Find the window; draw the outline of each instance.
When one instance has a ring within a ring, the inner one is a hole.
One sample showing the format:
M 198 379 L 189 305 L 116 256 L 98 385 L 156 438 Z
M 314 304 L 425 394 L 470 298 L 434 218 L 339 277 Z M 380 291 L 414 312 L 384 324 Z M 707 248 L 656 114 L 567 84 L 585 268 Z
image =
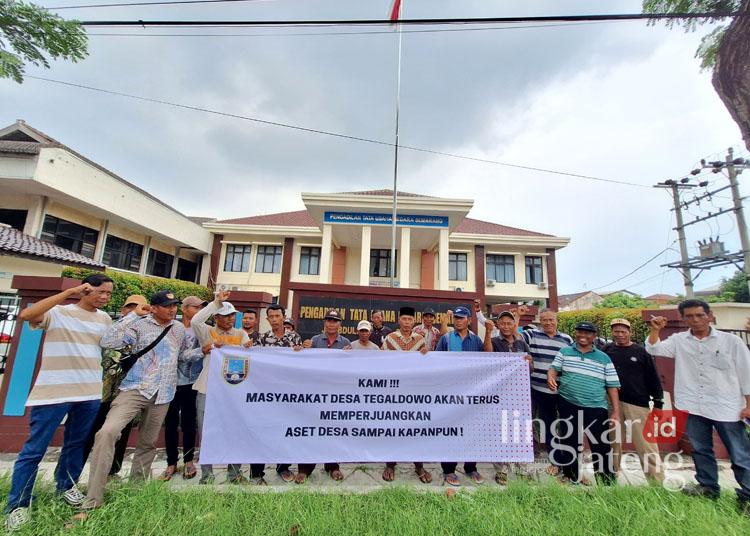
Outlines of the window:
M 449 253 L 449 280 L 458 281 L 467 281 L 467 253 Z
M 149 256 L 146 270 L 148 274 L 160 277 L 169 278 L 171 277 L 171 273 L 174 257 L 174 256 L 152 248 L 149 252 Z
M 53 216 L 47 215 L 45 218 L 40 238 L 45 241 L 75 252 L 89 258 L 93 259 L 99 232 L 95 230 Z
M 488 255 L 486 257 L 486 277 L 500 283 L 515 283 L 515 259 L 513 255 Z
M 143 249 L 143 245 L 125 240 L 109 234 L 106 239 L 102 261 L 105 265 L 115 268 L 139 272 Z
M 255 271 L 258 273 L 280 273 L 282 255 L 282 246 L 258 246 Z
M 176 278 L 180 280 L 194 282 L 196 281 L 196 277 L 198 270 L 198 264 L 194 262 L 185 259 L 179 258 L 177 267 Z
M 16 230 L 23 231 L 25 224 L 28 210 L 0 209 L 0 222 L 9 225 Z
M 224 272 L 248 272 L 251 252 L 251 245 L 240 245 L 228 244 L 226 250 L 226 254 L 224 268 Z
M 525 261 L 526 279 L 526 284 L 537 284 L 543 281 L 542 257 L 526 257 Z
M 321 250 L 319 247 L 301 247 L 299 273 L 307 275 L 319 275 L 319 265 Z
M 371 249 L 370 260 L 370 277 L 390 277 L 391 263 L 390 264 L 391 256 L 391 250 L 387 249 Z

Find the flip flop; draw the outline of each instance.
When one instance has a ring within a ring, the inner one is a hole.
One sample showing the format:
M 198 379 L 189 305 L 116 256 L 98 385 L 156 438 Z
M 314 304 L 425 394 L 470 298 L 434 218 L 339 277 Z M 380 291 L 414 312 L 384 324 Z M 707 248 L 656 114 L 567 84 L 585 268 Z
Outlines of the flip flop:
M 170 467 L 169 465 L 161 474 L 158 479 L 165 482 L 170 481 L 173 476 L 174 476 L 176 472 L 176 468 L 170 470 L 171 465 Z
M 421 483 L 428 484 L 432 482 L 432 477 L 431 473 L 423 468 L 420 470 L 415 471 Z
M 306 481 L 308 475 L 304 473 L 298 472 L 293 481 L 297 484 L 304 484 Z
M 182 475 L 183 479 L 187 480 L 196 477 L 197 473 L 197 469 L 194 465 L 192 466 L 188 466 L 186 465 L 183 469 Z
M 344 475 L 343 474 L 339 469 L 334 469 L 336 470 L 329 471 L 328 473 L 331 478 L 335 481 L 340 481 L 344 479 Z
M 382 479 L 387 482 L 392 482 L 395 478 L 395 469 L 391 467 L 387 467 L 383 470 L 382 475 Z

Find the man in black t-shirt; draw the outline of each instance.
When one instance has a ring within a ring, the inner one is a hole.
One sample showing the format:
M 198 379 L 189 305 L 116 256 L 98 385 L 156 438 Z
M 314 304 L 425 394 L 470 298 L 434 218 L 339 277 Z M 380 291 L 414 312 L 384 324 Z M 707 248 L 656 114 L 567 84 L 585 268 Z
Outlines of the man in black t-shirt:
M 650 403 L 653 402 L 655 409 L 661 409 L 663 404 L 663 389 L 652 356 L 646 352 L 644 347 L 631 341 L 631 327 L 628 319 L 618 318 L 611 321 L 613 343 L 608 344 L 603 350 L 611 359 L 616 369 L 621 385 L 619 397 L 621 419 L 616 440 L 613 446 L 615 455 L 615 470 L 619 471 L 622 457 L 622 444 L 633 443 L 640 459 L 646 478 L 661 483 L 664 479 L 663 467 L 658 448 L 658 444 L 646 441 L 643 434 L 644 427 L 650 412 Z

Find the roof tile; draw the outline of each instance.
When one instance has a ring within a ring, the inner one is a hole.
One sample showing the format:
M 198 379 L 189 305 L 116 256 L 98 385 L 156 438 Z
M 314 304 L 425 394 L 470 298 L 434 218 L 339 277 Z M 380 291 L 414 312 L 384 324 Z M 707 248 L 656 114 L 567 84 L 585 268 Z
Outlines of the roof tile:
M 44 260 L 55 261 L 64 264 L 104 269 L 105 265 L 74 252 L 38 239 L 6 225 L 0 225 L 0 254 L 7 254 L 28 257 L 40 257 Z

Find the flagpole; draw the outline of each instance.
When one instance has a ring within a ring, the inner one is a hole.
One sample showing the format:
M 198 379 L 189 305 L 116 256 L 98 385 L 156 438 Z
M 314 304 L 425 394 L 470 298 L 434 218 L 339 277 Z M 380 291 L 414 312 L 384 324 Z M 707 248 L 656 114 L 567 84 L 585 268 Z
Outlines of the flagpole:
M 396 259 L 397 210 L 397 196 L 399 143 L 399 127 L 400 105 L 402 42 L 401 24 L 397 24 L 398 39 L 397 60 L 397 76 L 396 91 L 395 114 L 395 138 L 394 153 L 393 186 L 392 225 L 390 269 L 390 288 L 395 287 Z M 400 1 L 397 10 L 397 18 L 400 18 L 401 10 L 403 6 L 403 0 Z

